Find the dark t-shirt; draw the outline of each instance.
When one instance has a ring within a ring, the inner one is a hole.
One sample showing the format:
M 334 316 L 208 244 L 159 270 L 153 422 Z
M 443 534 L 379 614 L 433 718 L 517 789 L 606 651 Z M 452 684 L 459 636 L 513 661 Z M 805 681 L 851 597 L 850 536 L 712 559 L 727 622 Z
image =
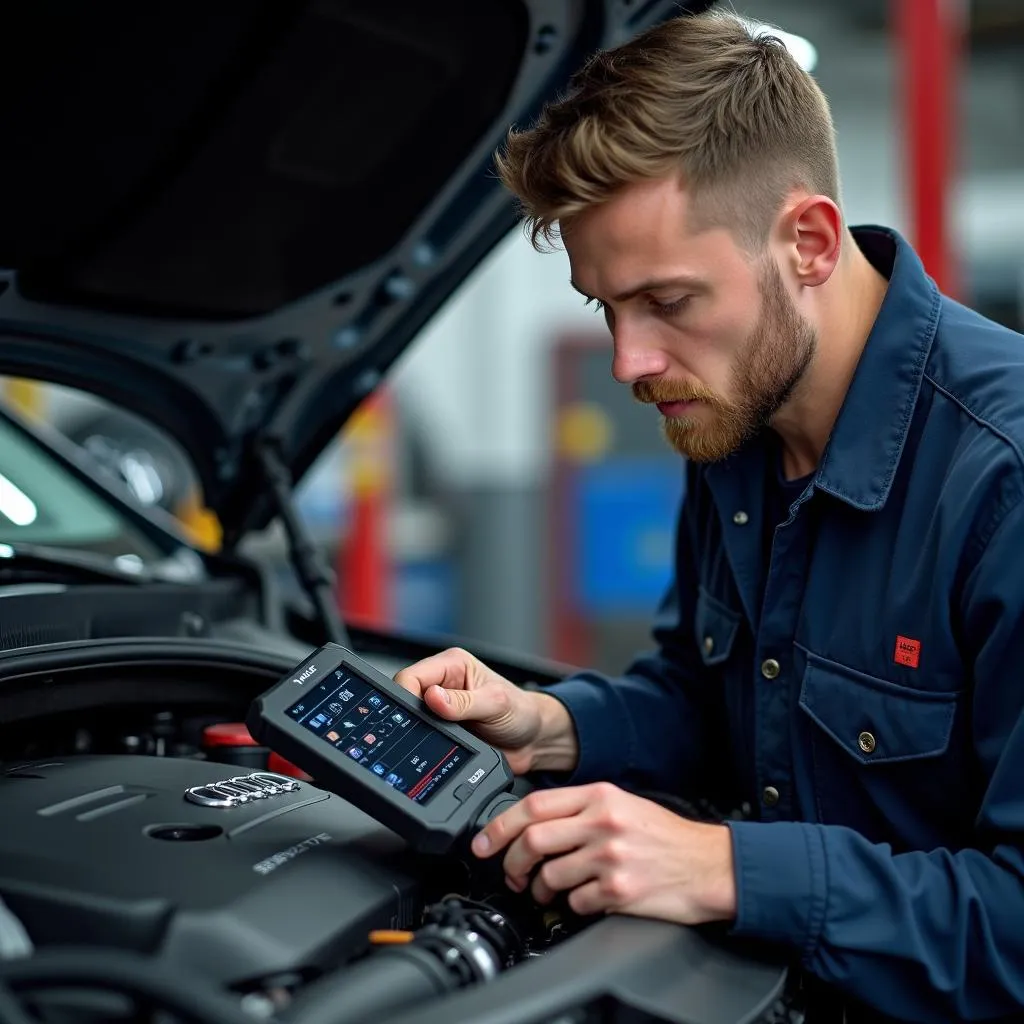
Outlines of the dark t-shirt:
M 783 466 L 781 439 L 770 429 L 767 433 L 768 439 L 768 456 L 765 461 L 764 502 L 764 515 L 762 529 L 762 552 L 761 599 L 763 603 L 765 585 L 767 580 L 775 529 L 790 517 L 790 507 L 801 495 L 813 477 L 812 473 L 790 481 L 785 478 Z

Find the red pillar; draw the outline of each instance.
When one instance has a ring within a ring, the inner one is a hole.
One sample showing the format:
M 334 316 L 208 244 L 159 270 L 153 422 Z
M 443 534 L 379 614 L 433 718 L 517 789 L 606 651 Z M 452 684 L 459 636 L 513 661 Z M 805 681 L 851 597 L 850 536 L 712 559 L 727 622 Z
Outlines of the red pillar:
M 966 0 L 893 0 L 896 57 L 902 82 L 903 137 L 911 239 L 926 268 L 942 290 L 950 294 L 957 294 L 959 281 L 950 229 L 950 218 L 959 107 L 959 71 Z

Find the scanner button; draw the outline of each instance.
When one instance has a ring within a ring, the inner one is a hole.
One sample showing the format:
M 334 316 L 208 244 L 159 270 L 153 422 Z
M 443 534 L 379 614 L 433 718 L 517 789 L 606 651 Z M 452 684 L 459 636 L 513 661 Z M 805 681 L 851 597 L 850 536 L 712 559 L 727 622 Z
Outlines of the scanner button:
M 473 787 L 468 783 L 463 783 L 456 787 L 453 793 L 454 796 L 460 803 L 465 801 L 473 792 Z
M 485 824 L 491 821 L 505 811 L 518 802 L 519 798 L 513 794 L 508 794 L 492 802 L 485 816 L 487 817 L 479 819 L 481 824 Z

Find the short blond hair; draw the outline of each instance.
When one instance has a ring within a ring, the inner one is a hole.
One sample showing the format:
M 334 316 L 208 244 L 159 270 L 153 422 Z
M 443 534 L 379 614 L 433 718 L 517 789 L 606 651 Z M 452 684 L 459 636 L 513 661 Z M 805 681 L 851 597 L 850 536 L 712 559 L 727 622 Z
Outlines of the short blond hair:
M 715 13 L 678 17 L 653 27 L 619 47 L 594 55 L 572 79 L 567 95 L 547 105 L 536 124 L 527 130 L 512 130 L 495 158 L 500 178 L 519 201 L 534 247 L 553 243 L 557 229 L 585 209 L 608 200 L 626 184 L 677 174 L 693 200 L 694 228 L 726 226 L 748 245 L 761 247 L 783 200 L 797 186 L 841 203 L 834 128 L 827 100 L 810 74 L 803 70 L 779 39 L 768 32 L 755 32 L 733 14 Z

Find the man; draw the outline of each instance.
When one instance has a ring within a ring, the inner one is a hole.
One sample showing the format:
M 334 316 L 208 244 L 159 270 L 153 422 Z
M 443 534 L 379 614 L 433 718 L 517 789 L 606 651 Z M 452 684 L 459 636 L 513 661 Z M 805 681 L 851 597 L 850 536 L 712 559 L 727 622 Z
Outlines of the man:
M 591 61 L 532 130 L 511 134 L 498 167 L 521 202 L 539 248 L 558 232 L 569 256 L 573 286 L 602 309 L 613 339 L 613 376 L 659 410 L 668 441 L 686 458 L 687 494 L 678 524 L 674 582 L 654 630 L 657 648 L 616 680 L 588 671 L 540 692 L 517 689 L 462 651 L 448 651 L 404 670 L 397 678 L 443 717 L 464 722 L 505 751 L 515 772 L 563 773 L 487 826 L 474 845 L 480 857 L 502 857 L 509 885 L 546 901 L 561 891 L 580 913 L 618 912 L 692 923 L 730 921 L 733 934 L 779 942 L 857 1007 L 912 1021 L 1000 1018 L 1024 1009 L 1024 339 L 941 296 L 906 241 L 885 228 L 847 229 L 841 213 L 833 128 L 825 97 L 776 40 L 752 38 L 734 17 L 718 15 L 677 19 Z M 751 819 L 718 824 L 690 821 L 628 791 L 644 788 L 749 803 Z

